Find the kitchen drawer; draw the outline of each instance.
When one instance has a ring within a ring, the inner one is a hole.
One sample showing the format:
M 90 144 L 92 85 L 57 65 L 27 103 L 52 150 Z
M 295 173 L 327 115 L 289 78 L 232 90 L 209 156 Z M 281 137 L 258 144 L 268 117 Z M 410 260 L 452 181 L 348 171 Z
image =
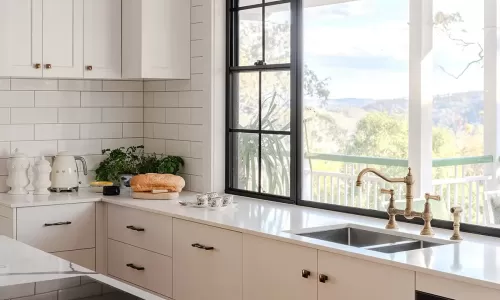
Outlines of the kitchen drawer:
M 66 260 L 83 267 L 91 270 L 95 270 L 95 253 L 96 255 L 95 249 L 86 249 L 82 250 L 78 250 L 59 252 L 51 253 L 51 254 Z
M 80 204 L 75 204 L 44 206 L 21 208 L 17 209 L 17 240 L 30 245 L 46 252 L 57 252 L 73 250 L 95 248 L 95 203 L 82 203 Z
M 115 205 L 108 205 L 108 237 L 112 239 L 144 249 L 172 257 L 172 218 L 170 217 Z
M 144 288 L 172 298 L 172 258 L 119 242 L 109 239 L 108 242 L 108 274 Z M 144 268 L 140 270 L 134 268 Z

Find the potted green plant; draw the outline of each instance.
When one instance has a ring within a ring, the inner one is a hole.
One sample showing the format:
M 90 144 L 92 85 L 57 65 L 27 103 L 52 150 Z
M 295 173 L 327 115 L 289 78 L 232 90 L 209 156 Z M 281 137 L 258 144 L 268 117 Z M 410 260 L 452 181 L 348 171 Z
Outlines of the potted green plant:
M 103 149 L 101 153 L 109 155 L 101 162 L 96 170 L 96 181 L 111 181 L 115 183 L 121 183 L 122 187 L 129 187 L 131 178 L 135 175 L 149 173 L 172 174 L 176 175 L 184 164 L 183 158 L 176 156 L 167 156 L 163 155 L 159 156 L 155 154 L 144 154 L 144 146 L 134 146 L 126 148 L 122 147 L 115 149 Z

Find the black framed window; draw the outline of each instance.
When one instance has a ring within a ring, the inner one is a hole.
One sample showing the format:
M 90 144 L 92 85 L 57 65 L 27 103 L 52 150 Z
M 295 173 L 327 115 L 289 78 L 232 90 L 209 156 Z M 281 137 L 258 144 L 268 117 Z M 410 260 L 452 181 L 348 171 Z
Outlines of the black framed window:
M 397 198 L 404 199 L 404 186 L 387 184 L 373 176 L 365 176 L 362 189 L 356 188 L 356 176 L 364 167 L 378 168 L 389 177 L 404 177 L 410 165 L 417 181 L 414 193 L 420 196 L 427 192 L 441 195 L 442 201 L 433 204 L 434 226 L 452 228 L 450 208 L 458 205 L 464 209 L 462 219 L 464 231 L 500 236 L 500 185 L 493 176 L 498 172 L 498 146 L 487 137 L 493 134 L 499 137 L 500 118 L 492 112 L 499 108 L 495 96 L 485 91 L 497 89 L 498 65 L 496 57 L 500 47 L 495 34 L 486 34 L 485 28 L 495 28 L 498 16 L 488 15 L 485 11 L 498 11 L 488 2 L 437 0 L 428 1 L 410 0 L 227 0 L 226 191 L 241 195 L 382 218 L 386 218 L 387 200 L 380 189 L 394 189 Z M 424 199 L 414 199 L 414 209 L 423 210 Z M 400 217 L 400 221 L 422 223 L 419 219 L 409 220 Z
M 292 1 L 241 0 L 229 2 L 228 22 L 232 25 L 228 27 L 228 72 L 227 76 L 228 92 L 227 123 L 228 158 L 227 163 L 227 188 L 237 193 L 251 194 L 271 197 L 282 201 L 291 202 L 292 190 L 295 180 L 292 170 L 292 111 L 296 101 L 295 93 L 291 93 L 296 81 L 296 72 L 291 72 L 297 63 L 292 63 L 292 31 L 297 31 L 292 26 Z

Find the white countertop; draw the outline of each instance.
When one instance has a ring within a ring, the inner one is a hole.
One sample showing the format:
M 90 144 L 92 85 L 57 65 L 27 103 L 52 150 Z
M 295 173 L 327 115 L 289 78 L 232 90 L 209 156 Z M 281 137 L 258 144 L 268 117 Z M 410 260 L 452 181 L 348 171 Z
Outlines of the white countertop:
M 1 235 L 0 238 L 0 289 L 3 287 L 65 278 L 83 276 L 87 276 L 108 285 L 141 298 L 151 300 L 163 300 L 161 298 L 129 285 L 76 265 L 52 255 Z
M 344 224 L 355 224 L 384 230 L 387 220 L 366 217 L 293 205 L 284 204 L 235 196 L 236 206 L 215 210 L 211 209 L 186 207 L 179 205 L 177 201 L 135 200 L 126 195 L 116 196 L 104 196 L 90 193 L 82 190 L 79 194 L 52 195 L 43 199 L 31 196 L 24 199 L 0 196 L 0 204 L 13 208 L 30 206 L 97 201 L 101 200 L 105 202 L 201 223 L 235 231 L 257 235 L 297 244 L 321 250 L 399 267 L 500 290 L 500 239 L 473 234 L 463 233 L 465 241 L 448 245 L 392 254 L 386 254 L 296 235 L 286 231 L 299 231 L 307 228 L 327 226 L 338 226 Z M 400 234 L 418 235 L 422 226 L 399 222 Z M 452 231 L 435 228 L 435 239 L 448 240 Z M 195 193 L 183 192 L 178 200 L 194 200 Z

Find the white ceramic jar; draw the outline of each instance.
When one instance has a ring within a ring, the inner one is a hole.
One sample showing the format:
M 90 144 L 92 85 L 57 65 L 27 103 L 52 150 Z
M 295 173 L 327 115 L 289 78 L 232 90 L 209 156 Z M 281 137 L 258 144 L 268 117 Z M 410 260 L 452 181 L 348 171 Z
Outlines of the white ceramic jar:
M 48 189 L 51 185 L 50 174 L 52 169 L 49 162 L 48 162 L 43 155 L 35 164 L 34 169 L 34 177 L 35 179 L 33 184 L 35 189 L 34 192 L 35 195 L 46 195 L 50 194 Z
M 30 163 L 27 156 L 19 151 L 17 148 L 14 152 L 10 157 L 8 163 L 8 174 L 7 185 L 12 189 L 7 193 L 14 195 L 23 195 L 28 194 L 26 188 L 29 184 L 28 170 L 30 166 Z

